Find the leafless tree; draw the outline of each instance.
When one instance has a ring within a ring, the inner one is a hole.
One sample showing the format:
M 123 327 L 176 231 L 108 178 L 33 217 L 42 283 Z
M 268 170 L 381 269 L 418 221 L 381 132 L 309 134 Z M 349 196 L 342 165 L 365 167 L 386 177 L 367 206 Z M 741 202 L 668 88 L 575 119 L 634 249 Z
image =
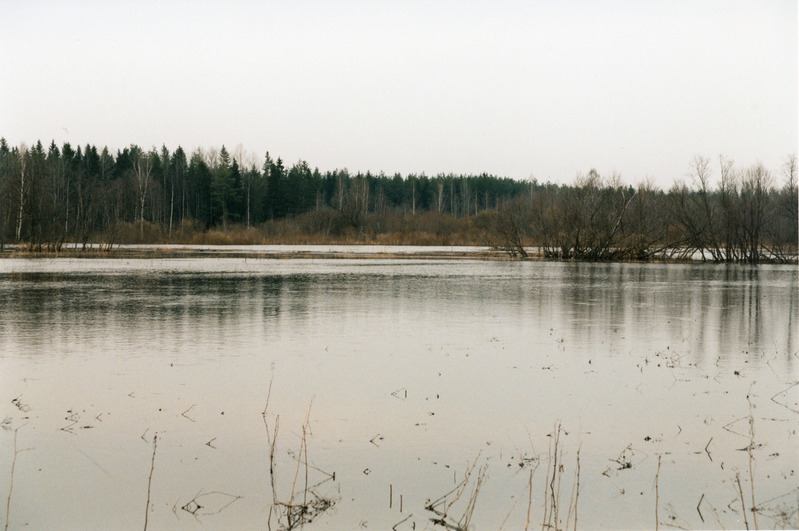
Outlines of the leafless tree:
M 531 216 L 532 212 L 532 205 L 530 199 L 523 195 L 508 200 L 501 205 L 497 212 L 493 229 L 499 240 L 495 246 L 501 248 L 511 256 L 516 257 L 527 258 L 528 254 L 525 245 L 533 224 Z
M 150 184 L 153 161 L 150 153 L 144 152 L 139 146 L 131 146 L 131 157 L 133 165 L 134 177 L 134 183 L 137 193 L 139 208 L 138 220 L 140 224 L 140 231 L 143 233 L 145 205 Z
M 19 149 L 19 167 L 18 192 L 18 211 L 16 221 L 16 241 L 19 242 L 21 238 L 26 190 L 26 171 L 27 147 L 25 143 L 21 143 Z

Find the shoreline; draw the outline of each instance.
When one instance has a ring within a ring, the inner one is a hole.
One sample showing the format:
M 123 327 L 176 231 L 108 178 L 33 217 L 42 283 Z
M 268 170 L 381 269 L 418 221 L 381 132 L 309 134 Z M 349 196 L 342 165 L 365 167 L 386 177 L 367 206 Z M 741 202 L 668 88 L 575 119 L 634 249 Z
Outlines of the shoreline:
M 98 244 L 91 244 L 85 248 L 79 244 L 73 244 L 58 251 L 47 250 L 35 251 L 15 244 L 6 246 L 0 254 L 0 259 L 125 259 L 175 259 L 222 258 L 276 260 L 296 259 L 303 260 L 336 259 L 361 260 L 458 260 L 515 261 L 582 262 L 586 260 L 545 258 L 539 248 L 527 248 L 528 257 L 512 256 L 509 251 L 496 247 L 460 246 L 377 245 L 364 244 L 348 245 L 207 245 L 185 244 L 123 244 L 110 249 L 104 249 Z M 648 260 L 609 260 L 604 263 L 656 263 L 730 265 L 759 265 L 753 264 L 716 262 L 699 258 L 659 257 Z M 759 264 L 782 265 L 796 265 L 799 261 L 795 256 L 788 261 L 764 260 Z
M 50 250 L 33 251 L 15 246 L 8 246 L 0 255 L 0 260 L 7 258 L 34 259 L 80 258 L 89 259 L 168 259 L 201 258 L 304 259 L 408 259 L 431 260 L 437 259 L 510 261 L 519 259 L 510 256 L 505 250 L 488 247 L 454 246 L 405 246 L 367 245 L 219 245 L 163 244 L 124 244 L 110 249 L 104 249 L 97 245 L 91 246 L 84 249 L 77 246 L 54 251 Z M 527 260 L 544 260 L 542 256 L 532 256 Z

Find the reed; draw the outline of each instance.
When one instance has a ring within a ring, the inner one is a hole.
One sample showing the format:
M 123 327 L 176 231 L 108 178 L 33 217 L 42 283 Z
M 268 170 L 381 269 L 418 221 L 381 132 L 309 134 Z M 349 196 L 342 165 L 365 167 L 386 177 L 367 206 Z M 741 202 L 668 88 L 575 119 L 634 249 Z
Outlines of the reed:
M 431 519 L 432 523 L 454 531 L 467 531 L 470 527 L 478 496 L 486 476 L 487 464 L 482 465 L 478 470 L 474 486 L 461 516 L 457 520 L 450 515 L 451 509 L 462 497 L 470 483 L 471 478 L 475 471 L 480 454 L 467 469 L 463 480 L 447 493 L 426 505 L 425 509 L 438 517 Z
M 657 470 L 655 478 L 655 527 L 656 531 L 659 529 L 659 476 L 661 465 L 661 455 L 658 455 L 658 461 Z
M 529 478 L 528 483 L 528 504 L 525 525 L 525 531 L 528 531 L 530 523 L 530 516 L 532 505 L 532 490 L 533 480 L 532 482 L 534 470 L 530 470 Z
M 755 443 L 755 430 L 754 423 L 753 406 L 751 400 L 751 388 L 750 391 L 747 395 L 747 399 L 749 406 L 749 427 L 750 441 L 747 448 L 748 460 L 748 466 L 750 482 L 751 502 L 751 509 L 753 513 L 753 522 L 755 529 L 759 529 L 757 517 L 757 506 L 755 500 L 755 492 L 753 466 L 754 459 L 753 454 Z
M 748 521 L 746 514 L 746 510 L 743 491 L 741 486 L 739 473 L 736 473 L 735 477 L 737 485 L 741 503 L 743 516 L 746 529 L 748 530 L 750 529 Z
M 568 530 L 572 512 L 574 512 L 574 528 L 576 531 L 577 523 L 577 506 L 579 497 L 580 479 L 580 448 L 578 448 L 576 458 L 576 464 L 575 477 L 571 494 L 565 527 Z
M 544 498 L 543 517 L 541 521 L 541 527 L 542 531 L 549 529 L 555 530 L 577 528 L 579 497 L 581 489 L 580 480 L 581 470 L 580 455 L 581 450 L 579 446 L 576 455 L 576 463 L 570 497 L 567 506 L 563 506 L 561 495 L 564 488 L 563 482 L 566 469 L 563 456 L 564 450 L 564 443 L 561 437 L 561 433 L 569 434 L 563 430 L 562 426 L 559 422 L 550 436 L 550 446 L 548 452 L 547 474 L 544 484 Z M 532 493 L 532 474 L 531 476 L 528 495 L 531 501 Z M 527 523 L 525 529 L 529 528 L 530 516 L 528 507 Z M 566 520 L 562 521 L 562 510 L 566 510 Z
M 21 453 L 31 449 L 29 448 L 19 450 L 17 446 L 17 438 L 18 432 L 22 425 L 14 430 L 13 445 L 13 453 L 11 470 L 10 475 L 10 481 L 9 490 L 7 498 L 6 512 L 4 529 L 7 531 L 9 526 L 10 512 L 11 502 L 14 483 L 14 478 L 17 456 Z
M 151 488 L 157 445 L 157 432 L 153 438 L 153 451 L 151 461 L 151 466 L 148 479 L 146 509 L 145 513 L 144 530 L 146 531 L 148 526 L 148 520 L 150 508 Z

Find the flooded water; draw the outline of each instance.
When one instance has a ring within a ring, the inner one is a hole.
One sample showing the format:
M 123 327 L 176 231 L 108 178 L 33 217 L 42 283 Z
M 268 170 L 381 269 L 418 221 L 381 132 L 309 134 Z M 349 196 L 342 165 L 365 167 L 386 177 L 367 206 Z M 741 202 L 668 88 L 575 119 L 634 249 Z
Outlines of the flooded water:
M 505 529 L 581 527 L 595 528 L 652 528 L 656 525 L 691 528 L 794 527 L 799 526 L 799 408 L 798 275 L 795 267 L 398 260 L 205 259 L 142 260 L 0 259 L 0 495 L 10 494 L 9 529 L 143 529 L 192 529 L 398 529 Z

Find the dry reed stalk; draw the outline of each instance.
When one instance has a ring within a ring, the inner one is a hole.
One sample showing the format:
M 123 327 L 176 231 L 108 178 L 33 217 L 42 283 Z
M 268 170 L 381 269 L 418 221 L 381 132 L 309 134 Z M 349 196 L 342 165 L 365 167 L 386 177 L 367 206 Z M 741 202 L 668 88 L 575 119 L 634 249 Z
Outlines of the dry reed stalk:
M 303 507 L 307 507 L 308 477 L 307 450 L 307 433 L 309 426 L 309 421 L 313 400 L 312 398 L 302 429 L 302 435 L 300 449 L 297 455 L 302 457 L 304 454 L 305 468 L 305 487 L 303 493 Z M 293 481 L 289 505 L 293 506 L 296 484 L 301 464 L 301 460 L 298 456 L 297 467 Z
M 465 474 L 464 479 L 458 488 L 454 489 L 457 491 L 455 496 L 450 503 L 446 506 L 442 516 L 442 518 L 446 518 L 450 508 L 455 504 L 462 495 L 465 490 L 467 486 L 472 473 L 476 466 L 479 455 L 478 456 L 470 467 Z
M 750 529 L 747 517 L 746 516 L 746 510 L 745 506 L 744 497 L 740 481 L 739 473 L 736 473 L 736 480 L 740 497 L 742 507 L 742 511 L 744 519 L 746 529 L 748 530 Z
M 305 481 L 303 501 L 303 505 L 307 506 L 308 481 L 308 467 L 307 444 L 307 439 L 304 445 L 304 453 L 303 453 L 305 468 Z M 305 440 L 306 434 L 306 428 L 307 427 L 303 426 L 303 437 Z
M 559 440 L 561 429 L 560 423 L 557 423 L 554 445 L 554 454 L 552 475 L 549 486 L 550 492 L 550 500 L 551 508 L 549 514 L 550 521 L 548 522 L 547 527 L 552 528 L 552 521 L 554 518 L 554 525 L 557 530 L 560 496 L 561 475 L 558 468 L 558 463 L 559 451 L 562 456 L 562 449 Z
M 569 523 L 571 519 L 571 512 L 572 514 L 576 485 L 576 470 L 575 472 L 575 482 L 573 483 L 573 487 L 570 495 L 569 508 L 568 506 L 567 518 L 565 524 L 564 529 L 568 530 L 569 526 Z
M 289 506 L 293 506 L 297 479 L 301 465 L 301 459 L 297 458 L 297 464 L 291 490 L 291 494 L 289 500 Z M 303 450 L 305 446 L 306 442 L 306 436 L 304 426 L 303 427 L 303 433 L 301 441 L 299 453 L 298 455 L 301 456 L 303 455 Z
M 262 413 L 263 420 L 267 437 L 267 442 L 270 448 L 269 457 L 269 473 L 270 481 L 273 497 L 273 507 L 278 503 L 276 491 L 274 469 L 275 471 L 275 454 L 276 442 L 279 426 L 279 414 L 275 418 L 274 435 L 270 434 L 268 426 L 267 414 L 270 401 L 274 376 L 274 362 L 271 367 L 272 374 L 271 375 L 264 409 Z M 268 526 L 271 530 L 271 520 L 272 508 L 270 507 Z
M 397 531 L 398 526 L 399 526 L 408 520 L 414 515 L 412 514 L 410 514 L 403 519 L 392 526 L 392 530 L 395 531 Z
M 552 460 L 552 440 L 550 439 L 549 443 L 548 454 L 547 473 L 544 484 L 544 513 L 542 523 L 542 531 L 547 527 L 547 520 L 549 508 L 548 492 L 549 479 L 550 467 Z
M 655 513 L 655 520 L 656 518 L 655 527 L 656 531 L 659 529 L 659 475 L 661 464 L 661 455 L 658 455 L 658 463 L 655 480 L 655 492 L 656 496 Z
M 576 531 L 577 527 L 578 515 L 578 506 L 580 487 L 580 474 L 581 470 L 580 459 L 580 449 L 582 448 L 578 447 L 576 459 L 577 467 L 577 487 L 574 505 L 574 527 L 575 531 Z
M 747 400 L 749 404 L 749 409 L 750 413 L 749 417 L 750 435 L 750 442 L 747 449 L 750 482 L 751 500 L 751 509 L 753 513 L 753 522 L 755 529 L 759 529 L 757 518 L 757 508 L 755 500 L 755 492 L 753 470 L 753 452 L 755 444 L 754 442 L 755 436 L 754 423 L 753 408 L 750 396 L 751 396 L 751 391 L 747 396 Z
M 478 454 L 477 458 L 467 470 L 462 481 L 451 490 L 442 496 L 431 502 L 427 503 L 425 509 L 437 515 L 439 518 L 433 520 L 434 524 L 457 531 L 466 531 L 469 527 L 472 516 L 476 505 L 476 501 L 483 482 L 485 480 L 487 465 L 482 466 L 479 471 L 474 490 L 472 492 L 461 517 L 457 522 L 453 523 L 447 521 L 448 517 L 448 513 L 452 507 L 460 498 L 467 487 L 480 455 Z M 446 502 L 448 497 L 454 493 L 453 499 L 445 506 L 443 510 L 439 510 L 437 507 Z M 400 495 L 400 505 L 402 505 L 402 495 Z
M 10 477 L 10 484 L 8 493 L 6 510 L 5 525 L 4 529 L 7 531 L 9 524 L 10 508 L 10 504 L 12 496 L 14 481 L 14 475 L 17 456 L 20 453 L 26 450 L 17 450 L 17 436 L 19 427 L 14 430 L 13 447 L 13 454 L 11 470 Z
M 532 501 L 532 486 L 533 470 L 530 470 L 528 485 L 528 504 L 526 520 L 524 531 L 528 531 L 530 522 L 530 517 Z
M 575 473 L 575 480 L 570 498 L 569 509 L 566 522 L 564 529 L 568 530 L 572 511 L 574 509 L 575 527 L 576 530 L 577 512 L 577 502 L 579 494 L 579 481 L 580 469 L 579 456 L 580 450 L 578 447 L 577 456 L 577 465 Z
M 711 442 L 712 442 L 713 438 L 714 437 L 711 437 L 706 445 L 704 449 L 705 452 L 708 456 L 711 462 L 713 461 L 710 453 L 708 449 Z
M 272 386 L 274 378 L 274 362 L 272 365 L 272 374 L 270 378 L 270 381 L 266 400 L 265 407 L 262 413 L 262 414 L 265 419 L 267 412 L 271 396 Z
M 716 509 L 711 503 L 707 502 L 705 502 L 710 508 L 718 525 L 719 530 L 720 529 L 726 529 L 724 525 L 723 525 Z
M 275 422 L 274 433 L 272 437 L 269 436 L 268 426 L 266 422 L 266 417 L 264 417 L 264 421 L 267 433 L 268 441 L 270 445 L 270 455 L 269 453 L 270 466 L 269 470 L 271 489 L 272 487 L 273 501 L 274 505 L 278 504 L 275 481 L 275 455 L 276 443 L 279 427 L 279 415 L 276 415 Z
M 481 467 L 478 474 L 475 487 L 473 491 L 463 515 L 459 523 L 459 527 L 464 530 L 468 530 L 470 528 L 470 524 L 476 504 L 477 498 L 486 474 L 487 464 Z
M 151 466 L 148 480 L 147 497 L 146 510 L 145 515 L 144 530 L 146 531 L 148 526 L 148 520 L 150 503 L 151 489 L 151 485 L 154 468 L 154 464 L 157 446 L 157 432 L 153 438 L 153 451 L 151 461 Z
M 513 511 L 514 507 L 515 509 L 516 502 L 514 502 L 506 515 L 499 528 L 498 531 L 502 531 L 510 516 Z M 528 520 L 529 522 L 529 518 L 528 516 Z
M 309 464 L 308 457 L 308 435 L 310 431 L 310 417 L 313 401 L 309 407 L 302 429 L 302 435 L 299 450 L 296 455 L 297 464 L 288 501 L 280 501 L 277 494 L 275 474 L 275 452 L 279 422 L 279 414 L 275 420 L 274 433 L 270 435 L 266 413 L 268 409 L 268 397 L 267 406 L 264 411 L 263 418 L 268 441 L 270 446 L 270 479 L 273 496 L 273 504 L 269 514 L 268 527 L 271 527 L 271 514 L 276 513 L 279 527 L 288 530 L 295 529 L 303 526 L 314 518 L 328 509 L 335 503 L 331 500 L 326 499 L 318 495 L 314 490 L 318 486 L 327 481 L 331 480 L 335 481 L 335 473 L 331 474 Z M 309 485 L 310 469 L 312 468 L 324 474 L 327 478 L 313 486 Z M 300 480 L 300 469 L 304 465 L 304 487 L 302 493 L 302 502 L 299 501 L 298 481 Z M 285 517 L 285 524 L 281 521 Z
M 704 494 L 703 492 L 696 507 L 698 513 L 702 522 L 704 523 L 704 518 L 701 512 L 700 507 L 704 498 Z

